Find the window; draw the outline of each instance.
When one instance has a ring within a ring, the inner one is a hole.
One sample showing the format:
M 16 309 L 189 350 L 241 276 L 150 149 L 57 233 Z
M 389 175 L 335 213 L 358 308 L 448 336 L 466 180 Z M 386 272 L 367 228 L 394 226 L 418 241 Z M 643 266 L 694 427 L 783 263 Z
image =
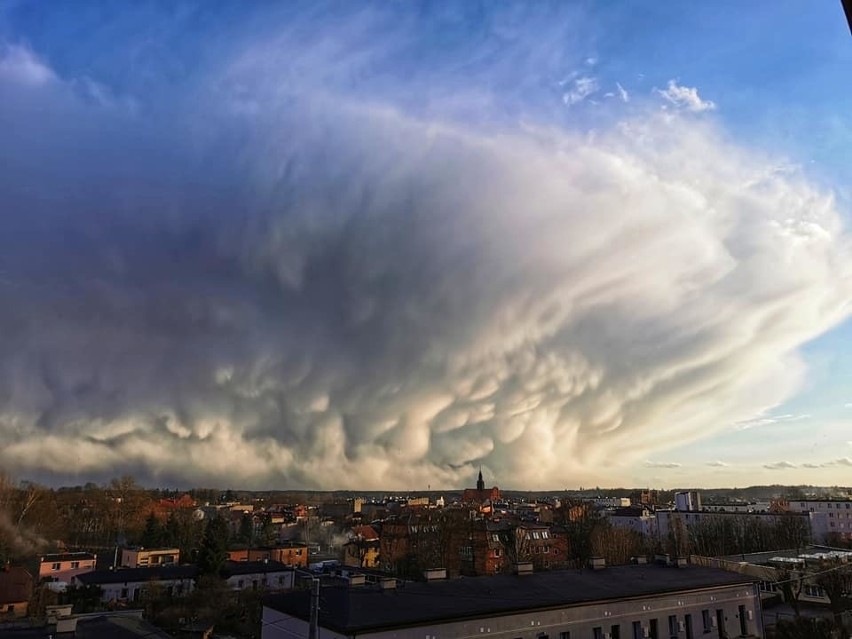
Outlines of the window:
M 632 621 L 632 631 L 633 639 L 644 639 L 644 635 L 642 631 L 642 626 L 640 621 Z
M 615 624 L 611 626 L 610 635 L 611 639 L 620 639 L 620 626 L 619 624 Z
M 649 632 L 650 639 L 659 639 L 658 620 L 655 618 L 650 620 L 650 634 Z
M 52 563 L 51 569 L 54 571 L 59 571 L 61 566 L 61 564 L 57 562 L 56 563 Z
M 710 611 L 706 609 L 702 611 L 702 617 L 704 632 L 707 633 L 711 632 L 712 626 Z
M 559 634 L 559 639 L 571 639 L 570 636 L 570 631 L 561 631 Z
M 593 639 L 603 639 L 603 631 L 602 627 L 594 627 L 593 630 Z
M 71 564 L 71 568 L 74 569 L 78 569 L 80 566 L 80 562 L 78 561 L 72 561 Z
M 677 639 L 678 635 L 678 631 L 677 616 L 675 615 L 670 615 L 668 618 L 669 634 L 672 639 Z

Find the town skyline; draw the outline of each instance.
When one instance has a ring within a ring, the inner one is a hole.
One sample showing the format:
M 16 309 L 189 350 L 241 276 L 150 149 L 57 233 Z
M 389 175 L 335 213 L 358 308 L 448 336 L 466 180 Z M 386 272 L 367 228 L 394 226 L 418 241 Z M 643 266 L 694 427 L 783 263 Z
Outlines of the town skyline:
M 843 485 L 852 471 L 852 238 L 851 87 L 841 81 L 852 67 L 852 45 L 840 4 L 788 2 L 683 6 L 644 2 L 604 7 L 582 2 L 401 4 L 328 2 L 274 6 L 151 3 L 141 7 L 95 2 L 78 7 L 23 2 L 0 5 L 0 219 L 0 469 L 12 476 L 52 486 L 103 483 L 127 473 L 146 486 L 236 485 L 248 489 L 405 490 L 423 486 L 465 487 L 480 469 L 513 490 L 555 490 L 568 486 Z

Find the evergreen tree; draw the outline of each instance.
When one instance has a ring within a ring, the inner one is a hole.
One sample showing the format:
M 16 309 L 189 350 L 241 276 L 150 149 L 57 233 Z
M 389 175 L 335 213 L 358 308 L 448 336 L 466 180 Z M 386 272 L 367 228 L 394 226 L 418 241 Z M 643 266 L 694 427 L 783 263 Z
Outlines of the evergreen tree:
M 218 575 L 227 558 L 228 525 L 222 517 L 212 517 L 206 524 L 198 556 L 198 565 L 201 575 Z
M 162 525 L 152 511 L 147 518 L 140 540 L 140 545 L 146 548 L 156 548 L 161 546 L 164 541 L 164 531 Z

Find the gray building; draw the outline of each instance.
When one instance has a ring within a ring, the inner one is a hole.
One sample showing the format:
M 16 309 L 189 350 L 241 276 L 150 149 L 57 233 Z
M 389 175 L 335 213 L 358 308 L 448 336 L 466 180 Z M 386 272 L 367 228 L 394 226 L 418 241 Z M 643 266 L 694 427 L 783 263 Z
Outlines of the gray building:
M 339 582 L 322 586 L 319 619 L 322 638 L 443 639 L 480 636 L 498 639 L 685 639 L 731 637 L 763 638 L 759 593 L 752 577 L 697 566 L 633 565 L 590 570 L 555 571 L 530 574 L 463 578 L 417 583 L 348 585 Z M 263 613 L 263 639 L 283 639 L 308 635 L 310 592 L 302 591 L 267 597 Z

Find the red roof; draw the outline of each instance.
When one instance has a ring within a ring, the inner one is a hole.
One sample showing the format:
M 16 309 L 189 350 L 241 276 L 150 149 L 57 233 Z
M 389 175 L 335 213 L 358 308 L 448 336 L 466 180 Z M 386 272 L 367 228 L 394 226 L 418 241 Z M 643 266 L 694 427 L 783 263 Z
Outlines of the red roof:
M 372 526 L 366 525 L 362 525 L 360 526 L 356 526 L 352 528 L 352 532 L 355 537 L 359 537 L 367 541 L 380 539 L 375 530 Z

